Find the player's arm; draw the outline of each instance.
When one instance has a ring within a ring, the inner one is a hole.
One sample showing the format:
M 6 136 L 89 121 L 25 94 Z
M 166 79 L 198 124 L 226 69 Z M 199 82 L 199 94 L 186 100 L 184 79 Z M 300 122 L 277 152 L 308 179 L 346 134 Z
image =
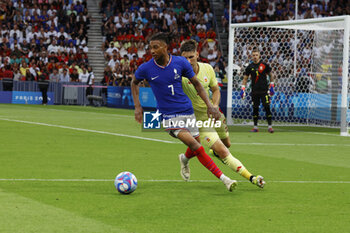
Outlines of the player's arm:
M 273 96 L 275 93 L 274 88 L 274 84 L 275 76 L 273 72 L 271 70 L 268 74 L 270 78 L 269 92 L 270 96 Z
M 248 79 L 248 75 L 243 75 L 243 77 L 242 86 L 246 86 Z
M 268 74 L 270 78 L 270 83 L 273 83 L 275 79 L 275 76 L 273 72 L 271 70 Z
M 243 79 L 241 89 L 240 95 L 242 99 L 244 99 L 246 95 L 246 90 L 245 92 L 247 82 L 248 80 L 248 75 L 244 74 L 243 77 Z
M 209 82 L 209 86 L 212 93 L 211 99 L 214 107 L 218 109 L 218 105 L 219 107 L 221 97 L 220 88 L 217 81 L 214 69 L 210 66 L 208 64 L 208 77 L 210 81 Z
M 198 95 L 200 96 L 207 106 L 208 110 L 207 111 L 209 117 L 215 117 L 213 118 L 218 119 L 220 118 L 220 114 L 218 110 L 212 105 L 206 92 L 199 80 L 198 81 L 196 74 L 195 76 L 190 79 L 189 79 L 197 91 Z
M 139 94 L 139 83 L 142 82 L 134 77 L 136 76 L 133 76 L 131 83 L 131 90 L 134 102 L 135 108 L 135 119 L 138 123 L 142 123 L 142 114 L 143 110 L 141 104 L 140 105 Z
M 220 102 L 221 95 L 219 86 L 218 85 L 214 85 L 216 86 L 210 87 L 210 88 L 212 92 L 212 102 L 214 107 L 217 108 L 219 106 Z

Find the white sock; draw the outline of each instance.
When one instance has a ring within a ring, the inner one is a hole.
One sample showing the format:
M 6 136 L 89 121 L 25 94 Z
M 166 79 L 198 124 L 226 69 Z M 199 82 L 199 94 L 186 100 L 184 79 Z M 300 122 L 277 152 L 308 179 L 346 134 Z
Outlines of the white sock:
M 187 164 L 189 161 L 189 159 L 183 154 L 181 154 L 181 159 L 183 163 Z
M 258 126 L 254 126 L 254 129 L 258 129 Z
M 223 174 L 220 176 L 220 180 L 224 183 L 225 183 L 231 179 L 229 178 Z
M 268 129 L 272 129 L 272 125 L 268 125 Z

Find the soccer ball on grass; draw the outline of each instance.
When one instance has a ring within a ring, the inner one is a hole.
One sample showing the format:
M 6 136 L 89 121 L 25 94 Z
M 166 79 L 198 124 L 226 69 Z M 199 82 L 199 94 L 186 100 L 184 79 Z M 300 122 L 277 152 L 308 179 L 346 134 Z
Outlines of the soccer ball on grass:
M 130 172 L 125 171 L 118 174 L 115 179 L 114 184 L 117 190 L 122 194 L 129 194 L 135 191 L 137 187 L 137 180 L 135 176 Z

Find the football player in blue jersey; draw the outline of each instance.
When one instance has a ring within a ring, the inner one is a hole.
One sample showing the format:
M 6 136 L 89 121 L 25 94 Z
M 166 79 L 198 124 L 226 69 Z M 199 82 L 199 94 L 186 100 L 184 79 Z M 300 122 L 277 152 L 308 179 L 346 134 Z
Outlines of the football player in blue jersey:
M 195 87 L 199 95 L 207 105 L 207 113 L 210 118 L 220 119 L 220 114 L 218 109 L 213 107 L 203 87 L 197 78 L 189 62 L 183 57 L 170 55 L 168 52 L 168 46 L 171 39 L 171 35 L 166 33 L 157 33 L 150 38 L 149 45 L 153 59 L 141 65 L 136 71 L 131 84 L 131 88 L 135 105 L 135 120 L 141 124 L 143 117 L 142 115 L 143 111 L 139 99 L 139 89 L 138 84 L 144 79 L 148 81 L 157 100 L 157 108 L 162 115 L 164 122 L 168 123 L 164 126 L 171 136 L 175 137 L 182 141 L 188 148 L 184 156 L 180 157 L 181 170 L 181 174 L 184 180 L 189 180 L 190 176 L 189 159 L 196 156 L 200 162 L 218 178 L 223 182 L 229 191 L 233 191 L 237 184 L 237 180 L 232 180 L 223 174 L 211 158 L 207 154 L 199 141 L 199 132 L 196 125 L 190 125 L 185 123 L 195 120 L 194 112 L 191 101 L 183 91 L 182 86 L 182 77 L 187 77 Z

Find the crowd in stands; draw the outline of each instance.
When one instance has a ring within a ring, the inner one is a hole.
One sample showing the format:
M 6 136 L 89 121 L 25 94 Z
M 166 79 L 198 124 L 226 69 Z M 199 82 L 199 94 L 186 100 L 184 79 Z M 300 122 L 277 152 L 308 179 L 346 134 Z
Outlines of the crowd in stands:
M 105 58 L 108 64 L 105 69 L 105 80 L 109 85 L 122 86 L 130 86 L 131 75 L 139 65 L 151 59 L 152 58 L 147 43 L 148 38 L 155 33 L 160 32 L 171 32 L 175 35 L 169 47 L 170 52 L 175 55 L 179 55 L 180 42 L 186 39 L 193 39 L 197 41 L 201 61 L 208 62 L 213 66 L 221 64 L 222 68 L 222 57 L 218 45 L 216 33 L 214 29 L 214 17 L 208 0 L 201 1 L 197 0 L 176 0 L 172 1 L 154 0 L 124 1 L 120 0 L 102 0 L 100 5 L 103 16 L 101 30 L 105 40 L 102 46 Z
M 291 20 L 295 20 L 295 0 L 232 0 L 232 23 L 257 22 Z M 350 15 L 350 6 L 347 0 L 298 0 L 298 12 L 297 19 L 317 18 L 342 15 Z M 227 30 L 229 15 L 229 1 L 225 0 L 225 6 L 224 15 L 222 18 L 222 23 L 226 32 Z
M 52 81 L 67 81 L 69 75 L 69 81 L 79 81 L 79 76 L 88 62 L 87 31 L 89 27 L 90 17 L 88 13 L 86 0 L 8 0 L 0 3 L 0 78 L 13 77 L 14 80 L 50 80 L 50 75 L 55 77 Z M 101 30 L 104 40 L 102 46 L 106 63 L 103 82 L 108 85 L 123 86 L 129 86 L 132 74 L 141 64 L 152 58 L 147 43 L 148 38 L 156 32 L 171 32 L 176 35 L 170 44 L 170 52 L 178 56 L 181 41 L 188 39 L 193 39 L 197 41 L 201 61 L 210 63 L 214 68 L 220 83 L 227 71 L 227 63 L 218 46 L 214 16 L 208 0 L 173 0 L 169 1 L 159 0 L 101 0 L 100 7 L 102 18 Z M 295 1 L 285 0 L 232 0 L 232 19 L 234 23 L 252 22 L 294 19 Z M 312 18 L 350 14 L 350 5 L 344 0 L 300 0 L 298 7 L 298 19 Z M 228 0 L 222 0 L 226 5 L 221 22 L 222 30 L 227 31 L 228 19 Z M 286 59 L 279 53 L 272 56 L 277 61 L 281 60 L 285 63 Z M 304 47 L 301 53 L 307 55 L 308 48 Z M 274 38 L 270 37 L 272 45 Z
M 48 80 L 56 82 L 71 81 L 79 81 L 74 74 L 82 72 L 84 66 L 88 65 L 88 59 L 87 55 L 88 49 L 87 44 L 88 40 L 87 33 L 90 17 L 87 10 L 86 0 L 72 0 L 68 1 L 62 0 L 36 0 L 32 1 L 26 0 L 9 0 L 0 2 L 0 78 L 12 78 L 17 81 L 29 81 Z
M 144 0 L 134 1 L 116 0 L 110 1 L 102 0 L 100 5 L 103 18 L 101 30 L 105 40 L 103 44 L 104 55 L 108 64 L 105 69 L 105 80 L 109 85 L 124 86 L 130 85 L 131 75 L 140 64 L 147 61 L 152 57 L 147 45 L 147 40 L 153 33 L 162 32 L 174 32 L 178 35 L 172 42 L 169 49 L 172 54 L 179 55 L 180 42 L 186 39 L 194 39 L 199 43 L 198 51 L 200 55 L 200 61 L 208 62 L 214 67 L 220 85 L 227 72 L 227 64 L 218 47 L 215 25 L 215 19 L 208 1 L 182 0 L 165 1 L 161 0 Z M 283 20 L 294 20 L 295 1 L 285 0 L 232 0 L 232 21 L 236 23 Z M 347 1 L 323 0 L 325 1 L 315 0 L 310 1 L 301 0 L 298 6 L 298 19 L 315 18 L 338 15 L 350 14 L 350 6 Z M 228 0 L 224 0 L 225 10 L 221 20 L 223 31 L 227 31 L 229 13 Z M 282 57 L 274 56 L 275 61 Z M 305 51 L 300 51 L 302 55 Z
M 330 85 L 332 78 L 328 75 L 330 72 L 331 63 L 335 61 L 330 55 L 333 50 L 341 48 L 338 42 L 342 37 L 337 33 L 340 31 L 324 31 L 323 34 L 318 34 L 319 41 L 313 43 L 314 35 L 312 31 L 299 30 L 295 38 L 294 30 L 271 29 L 267 30 L 257 28 L 253 28 L 247 32 L 236 33 L 235 42 L 235 65 L 241 68 L 250 61 L 249 55 L 253 47 L 258 47 L 262 54 L 262 59 L 267 62 L 272 66 L 277 78 L 276 82 L 278 90 L 289 91 L 293 90 L 297 92 L 319 92 L 320 88 L 317 86 L 325 86 L 322 91 L 324 93 L 339 84 L 334 82 Z M 253 1 L 245 0 L 232 0 L 232 23 L 239 23 L 271 21 L 295 20 L 295 1 L 285 0 L 257 0 Z M 347 1 L 329 0 L 298 0 L 298 11 L 297 19 L 301 19 L 318 18 L 350 14 L 350 6 Z M 224 32 L 228 32 L 229 6 L 229 1 L 225 0 L 226 5 L 222 19 L 222 27 Z M 238 89 L 240 86 L 240 76 L 234 82 L 234 87 Z M 296 67 L 294 67 L 294 49 L 295 43 L 297 48 L 296 61 Z M 341 76 L 341 72 L 337 72 L 337 75 Z M 338 70 L 334 66 L 332 70 Z

